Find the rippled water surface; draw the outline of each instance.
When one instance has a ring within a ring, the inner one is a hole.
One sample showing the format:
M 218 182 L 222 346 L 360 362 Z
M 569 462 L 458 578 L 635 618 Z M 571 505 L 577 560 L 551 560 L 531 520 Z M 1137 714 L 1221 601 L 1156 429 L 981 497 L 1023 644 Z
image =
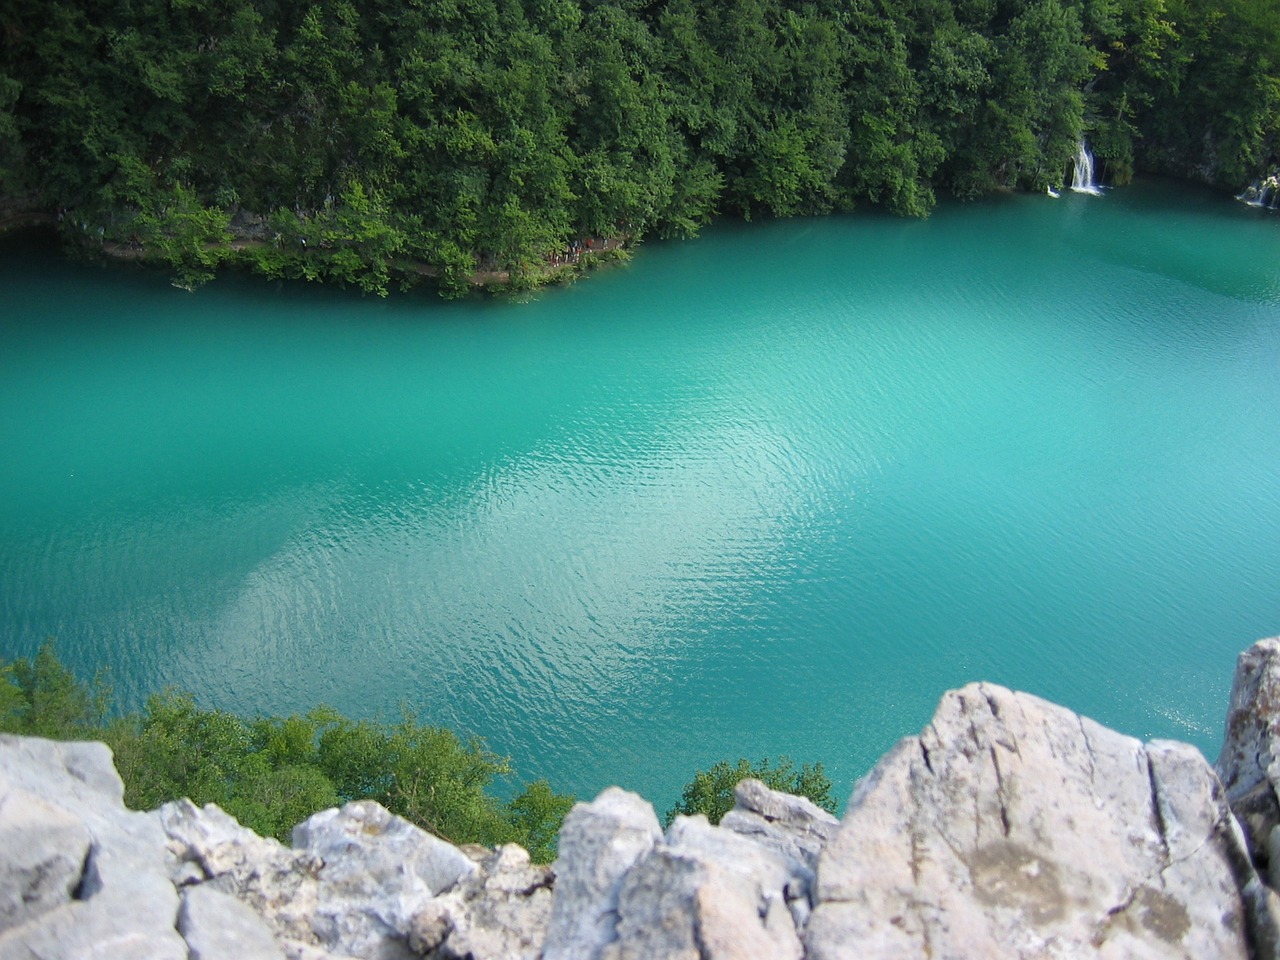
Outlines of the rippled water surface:
M 322 700 L 353 714 L 395 716 L 403 702 L 427 718 L 481 734 L 523 773 L 587 795 L 615 781 L 668 805 L 696 767 L 738 755 L 824 760 L 841 796 L 890 744 L 925 724 L 942 690 L 982 678 L 1049 697 L 1134 735 L 1185 738 L 1216 755 L 1234 655 L 1257 637 L 1280 632 L 1280 218 L 1184 187 L 1148 183 L 1102 196 L 1022 197 L 943 207 L 923 223 L 870 215 L 716 228 L 694 243 L 648 245 L 631 264 L 527 303 L 441 303 L 424 294 L 380 300 L 230 277 L 189 295 L 136 268 L 71 264 L 25 239 L 5 244 L 0 277 L 0 656 L 29 655 L 49 635 L 78 670 L 108 666 L 127 705 L 170 683 L 197 691 L 204 702 L 245 712 L 302 710 Z

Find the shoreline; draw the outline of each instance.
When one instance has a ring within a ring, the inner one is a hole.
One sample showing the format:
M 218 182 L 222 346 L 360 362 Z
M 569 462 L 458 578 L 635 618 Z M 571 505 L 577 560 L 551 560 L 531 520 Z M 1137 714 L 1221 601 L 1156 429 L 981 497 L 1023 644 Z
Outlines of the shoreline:
M 497 296 L 516 293 L 571 281 L 607 263 L 626 260 L 634 247 L 630 237 L 582 237 L 569 241 L 562 250 L 547 254 L 542 262 L 513 280 L 512 271 L 491 266 L 474 269 L 463 280 L 473 292 L 484 292 Z M 68 235 L 60 226 L 68 214 L 14 204 L 0 204 L 0 237 L 24 230 L 49 230 L 63 242 L 91 257 L 172 268 L 179 266 L 142 241 L 79 238 Z M 218 257 L 214 272 L 228 269 L 273 278 L 252 256 L 252 251 L 279 251 L 283 264 L 323 263 L 333 248 L 291 250 L 255 236 L 235 235 L 230 240 L 223 243 L 204 243 L 204 252 L 224 251 L 225 256 Z M 443 268 L 422 260 L 394 259 L 387 264 L 389 276 L 439 281 Z M 320 276 L 308 276 L 304 270 L 300 276 L 274 277 L 349 285 L 346 281 Z M 176 276 L 173 285 L 192 290 L 195 286 L 181 283 Z M 445 297 L 445 289 L 437 285 L 437 292 Z
M 76 223 L 72 211 L 52 211 L 35 205 L 30 197 L 0 197 L 0 237 L 26 229 L 51 231 L 63 244 L 88 258 L 143 263 L 172 270 L 174 285 L 191 291 L 225 268 L 271 279 L 287 279 L 358 288 L 364 292 L 387 296 L 393 283 L 403 293 L 425 278 L 438 295 L 446 299 L 483 293 L 498 297 L 526 293 L 551 285 L 568 283 L 603 265 L 628 260 L 641 241 L 623 230 L 612 236 L 575 238 L 518 273 L 489 264 L 452 277 L 452 285 L 440 280 L 446 268 L 425 261 L 399 257 L 384 260 L 361 260 L 370 274 L 350 276 L 328 274 L 327 266 L 340 254 L 360 251 L 358 244 L 308 247 L 304 236 L 265 238 L 265 218 L 240 212 L 227 230 L 229 241 L 207 242 L 193 249 L 216 255 L 204 262 L 197 252 L 195 266 L 165 256 L 157 246 L 147 246 L 139 239 L 102 239 L 102 226 L 97 240 L 90 235 L 90 224 L 82 222 L 83 234 L 64 226 L 64 219 Z M 1134 178 L 1168 179 L 1207 190 L 1260 209 L 1276 208 L 1201 181 L 1147 171 Z M 1040 192 L 1001 188 L 986 196 L 1011 196 L 1021 193 L 1044 196 Z M 886 212 L 883 206 L 869 208 Z
M 632 248 L 629 244 L 609 238 L 569 259 L 562 254 L 549 255 L 544 264 L 526 274 L 519 282 L 514 282 L 510 270 L 491 268 L 476 269 L 465 276 L 465 281 L 474 291 L 500 295 L 520 292 L 575 280 L 587 272 L 608 263 L 627 259 Z M 81 244 L 80 248 L 92 254 L 97 253 L 110 260 L 168 266 L 174 265 L 155 251 L 137 243 L 104 240 L 99 245 Z M 236 256 L 247 251 L 282 249 L 266 241 L 253 238 L 238 237 L 225 244 L 205 244 L 206 251 L 229 250 L 231 254 L 219 264 L 218 269 L 247 269 L 249 273 L 270 278 L 268 273 L 256 269 L 253 259 Z M 418 276 L 435 282 L 441 275 L 441 268 L 425 261 L 397 259 L 389 264 L 391 275 Z M 286 254 L 297 261 L 322 262 L 330 250 L 304 250 Z M 56 226 L 56 219 L 46 216 L 42 221 L 19 226 Z M 321 278 L 313 282 L 329 283 L 334 281 Z M 7 231 L 1 226 L 0 233 Z

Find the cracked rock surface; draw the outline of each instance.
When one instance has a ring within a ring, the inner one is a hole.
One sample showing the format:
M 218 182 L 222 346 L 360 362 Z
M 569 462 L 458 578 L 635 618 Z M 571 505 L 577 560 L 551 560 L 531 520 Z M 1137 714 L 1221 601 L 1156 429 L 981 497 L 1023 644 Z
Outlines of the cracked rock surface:
M 552 875 L 548 868 L 531 865 L 525 850 L 513 846 L 471 855 L 367 801 L 315 814 L 295 830 L 294 849 L 253 833 L 213 804 L 199 808 L 184 799 L 143 814 L 123 806 L 123 787 L 106 746 L 0 735 L 0 960 L 346 960 L 398 960 L 422 956 L 443 960 L 535 960 L 544 939 L 550 907 Z
M 123 807 L 123 785 L 114 768 L 110 751 L 100 743 L 61 743 L 0 734 L 0 874 L 0 960 L 27 960 L 33 958 L 127 957 L 142 960 L 187 960 L 187 946 L 175 928 L 179 904 L 177 892 L 169 881 L 164 856 L 164 836 L 155 813 L 131 813 Z
M 1256 643 L 1238 657 L 1226 719 L 1224 742 L 1216 766 L 1234 812 L 1244 828 L 1256 862 L 1263 864 L 1276 859 L 1269 855 L 1270 848 L 1279 838 L 1273 837 L 1280 822 L 1280 801 L 1277 794 L 1277 784 L 1280 780 L 1280 638 L 1269 638 Z M 1280 864 L 1272 864 L 1271 880 L 1273 887 L 1280 879 Z
M 566 817 L 559 835 L 559 856 L 555 865 L 557 880 L 544 955 L 545 960 L 596 960 L 606 944 L 617 938 L 619 896 L 625 875 L 661 842 L 662 831 L 652 806 L 638 795 L 612 786 L 600 794 L 592 803 L 577 803 Z
M 758 958 L 800 960 L 804 952 L 789 904 L 790 890 L 805 895 L 793 863 L 777 852 L 729 831 L 710 826 L 702 815 L 675 818 L 664 843 L 656 847 L 626 875 L 619 891 L 617 937 L 600 953 L 604 960 L 645 960 L 652 957 L 669 957 L 684 960 L 754 960 Z
M 818 869 L 818 904 L 810 922 L 807 948 L 812 958 L 985 957 L 1247 958 L 1254 955 L 1251 941 L 1266 900 L 1217 777 L 1195 748 L 1172 742 L 1141 743 L 1033 696 L 983 683 L 945 694 L 931 723 L 921 735 L 902 740 L 857 787 L 835 840 L 823 850 Z
M 554 875 L 550 867 L 531 864 L 527 851 L 512 843 L 481 855 L 477 870 L 466 875 L 456 887 L 438 898 L 415 916 L 410 941 L 415 950 L 434 960 L 539 960 L 551 910 Z

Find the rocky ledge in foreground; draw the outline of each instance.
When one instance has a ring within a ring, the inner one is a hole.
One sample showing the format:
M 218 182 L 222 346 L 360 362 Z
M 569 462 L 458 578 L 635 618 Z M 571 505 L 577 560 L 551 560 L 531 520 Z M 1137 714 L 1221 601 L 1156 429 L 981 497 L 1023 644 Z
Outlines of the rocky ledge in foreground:
M 183 800 L 144 814 L 124 809 L 121 784 L 105 746 L 0 736 L 0 960 L 57 957 L 222 960 L 427 957 L 442 960 L 648 960 L 1031 957 L 1276 958 L 1280 902 L 1268 882 L 1280 874 L 1280 749 L 1280 639 L 1270 639 L 1241 654 L 1233 687 L 1223 751 L 1215 771 L 1193 747 L 1169 741 L 1141 743 L 1033 696 L 982 683 L 945 694 L 927 730 L 902 741 L 857 785 L 842 822 L 800 799 L 745 780 L 737 789 L 737 807 L 715 828 L 700 817 L 678 819 L 664 834 L 649 803 L 616 787 L 573 809 L 564 825 L 554 867 L 534 866 L 520 847 L 459 849 L 364 801 L 320 813 L 295 828 L 292 848 L 256 836 L 213 805 L 200 809 Z

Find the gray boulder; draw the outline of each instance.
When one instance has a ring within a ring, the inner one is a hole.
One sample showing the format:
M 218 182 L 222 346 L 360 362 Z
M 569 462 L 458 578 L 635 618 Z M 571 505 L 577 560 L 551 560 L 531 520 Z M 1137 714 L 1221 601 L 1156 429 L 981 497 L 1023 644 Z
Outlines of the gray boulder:
M 213 803 L 200 808 L 185 799 L 163 805 L 158 811 L 168 842 L 171 881 L 180 888 L 203 883 L 246 904 L 265 920 L 288 953 L 298 953 L 304 945 L 319 945 L 319 940 L 312 928 L 312 920 L 318 908 L 319 886 L 317 875 L 323 863 L 303 851 L 290 850 L 272 838 L 264 838 L 244 827 Z
M 454 846 L 435 837 L 371 801 L 360 801 L 316 814 L 296 827 L 293 834 L 294 849 L 323 864 L 317 873 L 317 901 L 310 927 L 325 948 L 371 960 L 388 960 L 410 956 L 409 940 L 414 918 L 432 898 L 477 872 L 476 864 Z
M 791 874 L 788 884 L 788 904 L 798 933 L 803 936 L 814 901 L 815 876 L 820 853 L 837 832 L 839 820 L 808 799 L 772 790 L 758 780 L 746 779 L 735 787 L 735 807 L 721 819 L 720 827 L 747 838 L 785 857 Z
M 800 960 L 804 952 L 800 935 L 810 910 L 814 864 L 824 836 L 834 833 L 837 821 L 807 801 L 777 793 L 752 780 L 739 785 L 736 809 L 721 827 L 711 827 L 704 817 L 678 817 L 664 838 L 651 806 L 636 796 L 611 787 L 591 804 L 578 804 L 566 820 L 560 836 L 552 914 L 543 955 L 546 960 L 643 960 L 656 957 L 706 960 Z
M 47 740 L 0 735 L 0 834 L 6 841 L 0 875 L 0 901 L 6 905 L 7 928 L 0 934 L 0 959 L 128 957 L 138 960 L 186 960 L 187 947 L 175 928 L 179 897 L 168 879 L 163 832 L 155 815 L 128 811 L 123 804 L 123 785 L 115 771 L 110 750 L 100 743 L 58 743 Z M 15 905 L 29 894 L 31 901 L 23 907 Z
M 644 960 L 655 956 L 686 960 L 799 960 L 804 954 L 789 901 L 805 896 L 793 862 L 776 851 L 733 832 L 709 825 L 705 817 L 677 817 L 665 840 L 628 872 L 619 892 L 617 938 L 602 950 L 603 960 Z
M 577 803 L 566 817 L 559 836 L 558 858 L 554 866 L 556 882 L 543 960 L 595 960 L 605 946 L 617 938 L 618 898 L 622 882 L 627 872 L 662 840 L 662 832 L 652 805 L 635 794 L 611 786 L 591 803 Z
M 1196 750 L 1169 741 L 1145 745 L 1038 698 L 982 683 L 945 694 L 930 726 L 919 736 L 902 740 L 856 788 L 836 837 L 821 854 L 818 871 L 818 902 L 807 931 L 807 949 L 814 959 L 893 957 L 1122 957 L 1247 958 L 1269 942 L 1267 897 L 1254 873 L 1217 777 Z
M 720 826 L 770 848 L 813 871 L 816 867 L 820 852 L 835 834 L 839 823 L 835 817 L 806 798 L 783 793 L 769 788 L 759 780 L 746 779 L 739 782 L 735 789 L 735 807 L 721 819 Z
M 398 960 L 426 952 L 421 915 L 429 912 L 435 897 L 480 872 L 478 866 L 460 850 L 392 814 L 373 801 L 360 801 L 316 814 L 295 828 L 293 850 L 248 830 L 212 803 L 200 809 L 185 800 L 164 805 L 159 812 L 169 841 L 171 880 L 189 891 L 206 887 L 245 904 L 266 923 L 289 960 L 320 960 L 332 957 L 355 957 L 367 960 Z M 452 930 L 452 916 L 443 916 Z

